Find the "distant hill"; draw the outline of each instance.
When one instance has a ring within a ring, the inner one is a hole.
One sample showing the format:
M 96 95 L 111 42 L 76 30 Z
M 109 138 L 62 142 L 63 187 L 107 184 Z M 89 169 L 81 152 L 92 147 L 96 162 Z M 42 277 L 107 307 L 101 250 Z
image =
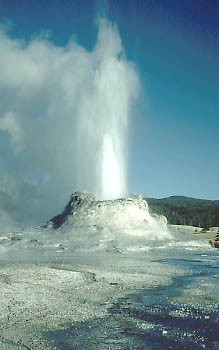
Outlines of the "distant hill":
M 148 203 L 151 212 L 166 216 L 170 224 L 189 225 L 206 228 L 217 226 L 219 226 L 219 200 L 209 200 L 199 199 L 182 196 L 173 196 L 161 199 L 149 198 L 145 198 Z

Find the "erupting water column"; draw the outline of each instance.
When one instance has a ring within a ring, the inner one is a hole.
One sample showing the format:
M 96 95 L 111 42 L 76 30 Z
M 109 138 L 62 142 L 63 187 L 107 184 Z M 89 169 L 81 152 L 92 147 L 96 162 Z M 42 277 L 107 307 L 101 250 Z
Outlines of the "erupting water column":
M 92 64 L 93 84 L 91 90 L 91 94 L 84 103 L 86 107 L 83 114 L 87 113 L 89 118 L 86 122 L 86 126 L 82 125 L 87 146 L 85 152 L 87 158 L 90 154 L 88 165 L 89 180 L 83 184 L 83 188 L 95 193 L 99 199 L 112 199 L 127 196 L 127 163 L 129 114 L 131 102 L 136 95 L 138 84 L 138 77 L 132 64 L 126 60 L 117 29 L 107 21 L 101 20 L 99 24 L 99 31 L 97 43 L 92 54 L 93 55 Z M 89 186 L 85 187 L 89 181 Z M 78 141 L 81 142 L 81 136 Z
M 101 188 L 97 189 L 102 199 L 111 199 L 121 197 L 127 195 L 127 167 L 128 129 L 128 104 L 125 81 L 124 63 L 117 57 L 112 56 L 103 61 L 98 68 L 95 79 L 96 89 L 99 103 L 97 105 L 98 113 L 101 117 L 99 133 L 100 143 L 98 166 L 101 178 L 100 182 Z

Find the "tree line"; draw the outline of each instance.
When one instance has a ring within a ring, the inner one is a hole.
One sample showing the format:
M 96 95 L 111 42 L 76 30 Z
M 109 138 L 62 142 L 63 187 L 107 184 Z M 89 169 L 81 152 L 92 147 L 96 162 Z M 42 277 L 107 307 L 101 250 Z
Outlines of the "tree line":
M 181 225 L 188 225 L 205 228 L 205 229 L 216 226 L 219 226 L 219 201 L 204 200 L 181 196 L 172 196 L 172 197 L 160 199 L 148 198 L 146 200 L 149 205 L 149 210 L 153 213 L 166 216 L 168 223 L 172 224 Z

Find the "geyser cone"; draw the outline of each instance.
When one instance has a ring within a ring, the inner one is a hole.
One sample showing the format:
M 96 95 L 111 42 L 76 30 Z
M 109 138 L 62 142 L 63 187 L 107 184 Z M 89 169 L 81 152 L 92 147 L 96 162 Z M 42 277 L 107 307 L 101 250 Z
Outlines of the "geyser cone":
M 133 249 L 137 246 L 142 248 L 146 246 L 151 242 L 160 241 L 172 238 L 167 228 L 167 221 L 165 217 L 150 214 L 147 203 L 141 196 L 136 196 L 113 200 L 99 201 L 95 199 L 95 196 L 87 193 L 77 192 L 71 196 L 71 198 L 64 211 L 59 215 L 54 217 L 47 225 L 47 227 L 54 228 L 71 235 L 75 245 L 80 250 L 86 246 L 87 249 L 118 249 L 121 251 L 128 249 Z

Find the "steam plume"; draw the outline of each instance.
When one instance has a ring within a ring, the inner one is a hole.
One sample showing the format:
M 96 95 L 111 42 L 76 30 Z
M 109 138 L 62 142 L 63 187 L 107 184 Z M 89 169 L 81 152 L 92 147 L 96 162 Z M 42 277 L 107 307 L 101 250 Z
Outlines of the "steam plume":
M 127 157 L 129 118 L 131 103 L 136 94 L 138 83 L 138 77 L 132 64 L 126 60 L 117 29 L 106 20 L 100 20 L 99 25 L 99 32 L 96 45 L 92 51 L 87 50 L 72 40 L 64 47 L 57 46 L 46 38 L 36 38 L 28 42 L 11 38 L 8 34 L 2 31 L 0 35 L 0 162 L 0 192 L 1 198 L 0 211 L 13 222 L 29 223 L 30 218 L 39 223 L 53 215 L 55 210 L 60 210 L 71 192 L 78 190 L 85 190 L 96 193 L 99 198 L 113 198 L 125 195 L 127 191 Z

